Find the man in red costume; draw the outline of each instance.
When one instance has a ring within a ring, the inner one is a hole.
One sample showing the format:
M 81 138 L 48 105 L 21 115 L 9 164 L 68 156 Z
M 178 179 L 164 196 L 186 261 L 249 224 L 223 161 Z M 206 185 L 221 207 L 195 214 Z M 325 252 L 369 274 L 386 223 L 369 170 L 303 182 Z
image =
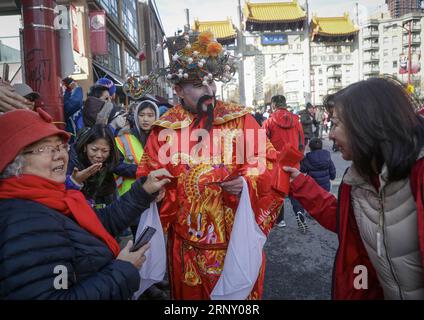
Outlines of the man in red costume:
M 173 45 L 181 47 L 173 51 L 171 64 L 167 69 L 167 79 L 172 81 L 182 102 L 168 111 L 153 125 L 137 175 L 142 176 L 158 168 L 167 168 L 175 178 L 167 188 L 159 213 L 163 228 L 168 231 L 168 268 L 172 299 L 213 299 L 217 298 L 260 299 L 262 295 L 265 261 L 262 249 L 264 239 L 271 229 L 281 206 L 289 179 L 279 169 L 276 152 L 248 110 L 243 107 L 215 100 L 216 86 L 214 80 L 229 81 L 234 70 L 235 62 L 214 39 L 209 31 L 200 34 L 195 43 L 190 43 L 188 34 L 174 41 Z M 245 249 L 256 235 L 262 241 L 258 251 L 241 256 L 238 248 Z M 257 272 L 246 281 L 236 280 L 240 273 L 237 267 L 248 268 L 257 265 Z M 244 217 L 235 228 L 236 213 Z M 250 216 L 253 224 L 240 227 Z

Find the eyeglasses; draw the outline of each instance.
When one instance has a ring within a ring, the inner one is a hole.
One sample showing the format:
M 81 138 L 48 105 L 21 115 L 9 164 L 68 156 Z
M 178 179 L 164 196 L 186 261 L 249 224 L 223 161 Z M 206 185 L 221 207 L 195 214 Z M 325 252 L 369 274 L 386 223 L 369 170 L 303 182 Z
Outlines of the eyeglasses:
M 42 146 L 36 149 L 30 151 L 26 151 L 22 153 L 24 154 L 41 154 L 53 156 L 57 152 L 67 152 L 71 149 L 70 148 L 69 144 L 65 143 L 54 146 L 50 145 L 48 145 Z

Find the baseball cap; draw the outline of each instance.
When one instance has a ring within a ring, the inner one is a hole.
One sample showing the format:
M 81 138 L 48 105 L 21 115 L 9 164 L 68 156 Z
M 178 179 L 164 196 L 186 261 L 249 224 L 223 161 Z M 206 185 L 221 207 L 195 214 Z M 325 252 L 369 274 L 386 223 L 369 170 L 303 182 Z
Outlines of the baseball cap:
M 33 91 L 33 89 L 28 85 L 24 83 L 20 83 L 18 84 L 14 84 L 13 87 L 16 93 L 30 100 L 34 100 L 40 97 L 40 94 L 37 92 Z

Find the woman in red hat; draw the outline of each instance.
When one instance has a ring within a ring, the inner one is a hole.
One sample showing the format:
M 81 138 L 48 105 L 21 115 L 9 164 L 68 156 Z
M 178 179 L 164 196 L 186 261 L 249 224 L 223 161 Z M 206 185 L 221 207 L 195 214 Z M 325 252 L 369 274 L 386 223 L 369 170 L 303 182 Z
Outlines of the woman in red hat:
M 88 205 L 82 193 L 75 190 L 66 190 L 64 185 L 68 160 L 68 144 L 69 134 L 56 128 L 51 122 L 51 118 L 40 108 L 38 112 L 24 110 L 11 111 L 0 116 L 0 149 L 2 153 L 0 160 L 0 239 L 0 299 L 128 299 L 139 287 L 140 282 L 139 269 L 145 260 L 144 253 L 148 248 L 148 244 L 135 252 L 129 252 L 131 242 L 121 251 L 114 237 L 126 229 L 135 218 L 149 206 L 155 195 L 170 179 L 158 179 L 170 174 L 165 170 L 154 171 L 146 178 L 136 181 L 129 192 L 113 204 L 96 212 Z

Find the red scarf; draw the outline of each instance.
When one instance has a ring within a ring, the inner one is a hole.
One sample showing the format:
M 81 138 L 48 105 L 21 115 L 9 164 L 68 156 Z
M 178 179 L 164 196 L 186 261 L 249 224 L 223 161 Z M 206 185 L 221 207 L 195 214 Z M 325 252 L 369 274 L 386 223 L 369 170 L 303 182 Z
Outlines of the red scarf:
M 22 199 L 34 201 L 60 212 L 66 216 L 74 218 L 79 225 L 90 233 L 103 241 L 110 249 L 114 253 L 115 257 L 119 254 L 120 248 L 117 242 L 107 231 L 102 224 L 97 215 L 88 204 L 84 196 L 81 192 L 74 190 L 66 190 L 64 183 L 59 183 L 40 177 L 32 175 L 21 175 L 23 176 L 9 178 L 0 180 L 0 199 Z

